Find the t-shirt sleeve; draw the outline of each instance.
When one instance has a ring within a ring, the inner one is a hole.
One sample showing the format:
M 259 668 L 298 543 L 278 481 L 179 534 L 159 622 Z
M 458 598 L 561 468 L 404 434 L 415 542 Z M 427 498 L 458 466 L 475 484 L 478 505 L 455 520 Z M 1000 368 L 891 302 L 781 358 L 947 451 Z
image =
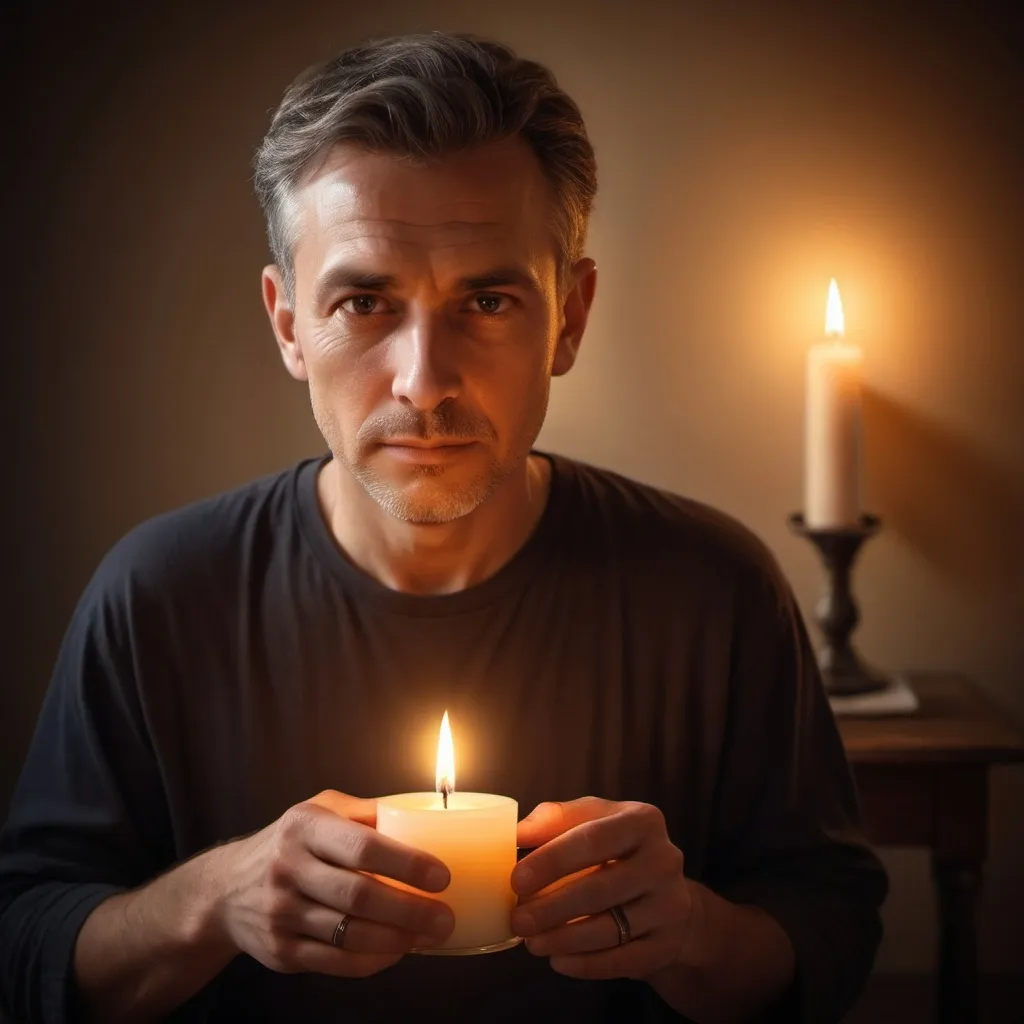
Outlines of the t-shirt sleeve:
M 0 840 L 0 992 L 3 1008 L 14 1020 L 52 1024 L 79 1019 L 71 966 L 74 944 L 85 918 L 104 898 L 140 884 L 157 873 L 168 844 L 167 814 L 160 778 L 135 684 L 131 636 L 135 627 L 129 584 L 119 579 L 108 558 L 85 592 L 68 627 Z
M 883 933 L 879 909 L 889 890 L 885 870 L 862 836 L 855 784 L 798 606 L 780 571 L 773 562 L 742 590 L 730 681 L 729 712 L 714 805 L 706 884 L 731 902 L 761 907 L 780 923 L 794 946 L 797 968 L 795 985 L 764 1020 L 824 1024 L 840 1021 L 859 993 L 871 969 Z

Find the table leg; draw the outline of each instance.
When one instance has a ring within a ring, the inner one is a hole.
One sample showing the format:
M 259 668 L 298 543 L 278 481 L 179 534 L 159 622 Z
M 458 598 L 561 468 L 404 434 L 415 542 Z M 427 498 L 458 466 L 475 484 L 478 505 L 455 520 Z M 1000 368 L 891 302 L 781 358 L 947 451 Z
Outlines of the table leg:
M 978 1007 L 977 923 L 982 881 L 982 861 L 971 858 L 950 858 L 932 855 L 932 870 L 938 901 L 939 950 L 936 998 L 936 1021 L 940 1024 L 978 1024 Z

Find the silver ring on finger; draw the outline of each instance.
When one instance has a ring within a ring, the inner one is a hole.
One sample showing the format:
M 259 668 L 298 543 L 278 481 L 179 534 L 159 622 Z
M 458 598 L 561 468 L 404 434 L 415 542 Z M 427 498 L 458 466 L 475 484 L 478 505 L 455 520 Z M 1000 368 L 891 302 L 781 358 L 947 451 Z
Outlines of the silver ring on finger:
M 331 945 L 339 949 L 343 948 L 345 934 L 351 918 L 349 914 L 344 914 L 335 928 L 331 940 Z
M 623 907 L 620 905 L 612 906 L 609 911 L 618 929 L 618 941 L 617 945 L 623 945 L 631 940 L 631 929 Z

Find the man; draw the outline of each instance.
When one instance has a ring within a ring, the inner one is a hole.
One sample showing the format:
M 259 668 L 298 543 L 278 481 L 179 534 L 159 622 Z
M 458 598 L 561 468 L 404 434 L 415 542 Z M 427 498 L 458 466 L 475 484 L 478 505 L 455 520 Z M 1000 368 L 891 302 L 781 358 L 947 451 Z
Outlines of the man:
M 256 178 L 275 262 L 263 271 L 263 297 L 287 371 L 305 383 L 330 455 L 141 525 L 107 555 L 74 613 L 4 833 L 0 861 L 0 986 L 8 1013 L 28 1021 L 217 1020 L 524 1020 L 838 1020 L 861 987 L 877 947 L 886 877 L 859 834 L 853 785 L 794 599 L 765 547 L 731 519 L 704 506 L 535 449 L 552 379 L 573 367 L 595 291 L 596 266 L 582 254 L 597 173 L 579 111 L 546 70 L 498 45 L 438 33 L 360 46 L 306 73 L 288 90 L 257 156 Z M 429 739 L 449 708 L 467 788 L 507 794 L 532 811 L 520 824 L 512 927 L 525 944 L 490 956 L 453 958 L 407 955 L 451 933 L 444 863 L 376 834 L 374 797 L 430 784 Z

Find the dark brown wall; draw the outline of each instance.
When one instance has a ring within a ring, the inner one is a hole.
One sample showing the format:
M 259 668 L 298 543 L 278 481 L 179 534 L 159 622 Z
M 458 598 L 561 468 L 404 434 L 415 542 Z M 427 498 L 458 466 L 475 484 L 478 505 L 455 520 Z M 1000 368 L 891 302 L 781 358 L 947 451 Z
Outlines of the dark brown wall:
M 1024 247 L 1021 25 L 978 3 L 917 10 L 897 5 L 477 3 L 293 3 L 149 5 L 116 19 L 100 5 L 6 7 L 3 202 L 3 555 L 0 804 L 6 804 L 72 605 L 104 550 L 130 526 L 148 515 L 282 466 L 320 447 L 304 393 L 280 369 L 258 295 L 264 231 L 248 184 L 250 156 L 285 85 L 305 64 L 368 35 L 437 27 L 490 33 L 551 64 L 582 105 L 598 150 L 603 182 L 590 247 L 600 266 L 600 294 L 579 367 L 556 386 L 544 443 L 719 505 L 751 524 L 775 549 L 809 611 L 820 581 L 811 551 L 785 531 L 784 517 L 801 502 L 802 358 L 821 327 L 828 276 L 840 279 L 850 335 L 865 347 L 867 385 L 867 496 L 887 528 L 866 550 L 856 578 L 865 618 L 858 640 L 868 657 L 887 667 L 953 668 L 973 673 L 1005 709 L 1024 720 Z M 990 969 L 1024 970 L 1012 933 L 1024 914 L 1022 772 L 998 772 L 981 956 Z M 927 969 L 935 938 L 925 855 L 895 850 L 883 969 Z

